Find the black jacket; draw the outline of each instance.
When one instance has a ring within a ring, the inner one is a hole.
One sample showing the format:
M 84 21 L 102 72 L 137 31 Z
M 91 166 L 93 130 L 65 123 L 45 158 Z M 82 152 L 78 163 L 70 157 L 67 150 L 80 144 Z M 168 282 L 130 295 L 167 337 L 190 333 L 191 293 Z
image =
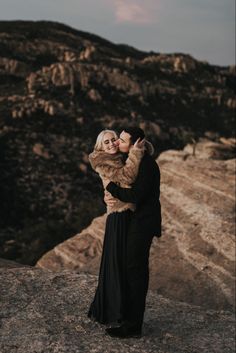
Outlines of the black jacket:
M 154 159 L 149 155 L 145 154 L 141 161 L 138 174 L 136 180 L 131 188 L 122 188 L 112 182 L 109 183 L 106 188 L 113 196 L 125 202 L 136 203 L 136 210 L 133 217 L 135 226 L 135 231 L 145 233 L 151 234 L 154 236 L 161 237 L 161 207 L 159 199 L 160 195 L 160 171 L 158 166 Z

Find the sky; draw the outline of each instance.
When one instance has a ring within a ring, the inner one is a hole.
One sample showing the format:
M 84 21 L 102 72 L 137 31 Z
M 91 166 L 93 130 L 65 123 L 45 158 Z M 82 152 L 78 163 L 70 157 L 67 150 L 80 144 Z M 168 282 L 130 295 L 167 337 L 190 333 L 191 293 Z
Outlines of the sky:
M 107 0 L 0 0 L 0 20 L 52 20 L 66 24 L 77 29 L 93 33 L 116 43 L 127 44 L 142 50 L 164 53 L 183 53 L 192 55 L 196 59 L 208 62 L 215 65 L 225 66 L 235 64 L 235 0 Z

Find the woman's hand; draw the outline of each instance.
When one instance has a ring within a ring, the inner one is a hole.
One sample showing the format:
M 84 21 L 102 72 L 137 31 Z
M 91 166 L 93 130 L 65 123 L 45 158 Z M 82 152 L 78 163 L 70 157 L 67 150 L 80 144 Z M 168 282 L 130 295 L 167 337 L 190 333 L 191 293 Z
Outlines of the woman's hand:
M 117 199 L 112 196 L 106 189 L 104 192 L 104 201 L 107 206 L 111 207 L 115 206 L 116 202 L 117 204 Z

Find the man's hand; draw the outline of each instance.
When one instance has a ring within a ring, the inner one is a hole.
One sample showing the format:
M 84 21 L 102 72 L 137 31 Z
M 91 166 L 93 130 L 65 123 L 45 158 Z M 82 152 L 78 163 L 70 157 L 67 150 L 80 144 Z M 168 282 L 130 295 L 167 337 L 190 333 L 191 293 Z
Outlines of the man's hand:
M 141 140 L 139 137 L 134 144 L 134 147 L 137 148 L 143 149 L 145 145 L 145 138 Z
M 107 206 L 112 207 L 116 204 L 118 200 L 111 195 L 107 190 L 105 190 L 104 195 L 104 202 L 105 202 Z

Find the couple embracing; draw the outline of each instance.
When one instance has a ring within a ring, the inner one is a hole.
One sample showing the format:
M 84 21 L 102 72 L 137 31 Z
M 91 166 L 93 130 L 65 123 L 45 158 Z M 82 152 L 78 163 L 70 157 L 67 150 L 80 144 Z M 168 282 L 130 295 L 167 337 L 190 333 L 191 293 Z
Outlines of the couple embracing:
M 107 217 L 99 275 L 98 284 L 95 295 L 88 312 L 88 317 L 102 324 L 120 324 L 117 326 L 106 328 L 106 334 L 115 337 L 123 338 L 132 337 L 141 337 L 146 298 L 149 280 L 149 250 L 154 236 L 161 237 L 161 208 L 159 200 L 160 192 L 160 173 L 159 168 L 153 157 L 153 147 L 150 142 L 146 141 L 144 131 L 136 127 L 129 127 L 122 131 L 119 138 L 113 130 L 104 130 L 98 135 L 94 150 L 89 156 L 91 166 L 101 177 L 105 192 L 105 201 L 107 205 Z

